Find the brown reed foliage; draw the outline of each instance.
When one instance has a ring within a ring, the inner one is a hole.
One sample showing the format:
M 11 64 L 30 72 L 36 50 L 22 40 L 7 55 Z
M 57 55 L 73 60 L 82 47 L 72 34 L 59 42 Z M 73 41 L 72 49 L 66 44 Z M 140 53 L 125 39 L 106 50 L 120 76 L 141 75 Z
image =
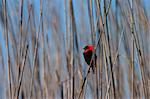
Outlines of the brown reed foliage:
M 0 45 L 0 68 L 1 72 L 0 83 L 0 98 L 21 99 L 27 98 L 32 99 L 60 99 L 58 98 L 67 99 L 125 99 L 123 98 L 139 99 L 143 98 L 148 99 L 150 98 L 150 44 L 150 16 L 149 9 L 147 8 L 142 0 L 43 0 L 32 2 L 29 0 L 12 1 L 4 0 L 0 0 L 0 36 L 1 40 Z M 83 52 L 82 48 L 88 44 L 92 44 L 96 46 L 93 55 L 97 53 L 97 62 L 95 62 L 96 68 L 96 72 L 94 75 L 91 71 L 90 66 L 87 66 L 83 58 Z

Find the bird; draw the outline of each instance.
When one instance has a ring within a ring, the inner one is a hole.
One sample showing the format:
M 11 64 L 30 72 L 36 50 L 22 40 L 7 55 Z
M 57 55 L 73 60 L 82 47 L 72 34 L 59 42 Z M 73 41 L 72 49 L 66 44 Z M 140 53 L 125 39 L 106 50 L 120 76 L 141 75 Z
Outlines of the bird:
M 95 67 L 97 66 L 95 66 L 97 58 L 96 53 L 95 54 L 91 64 L 91 67 L 90 64 L 94 50 L 94 46 L 92 45 L 87 45 L 82 49 L 84 49 L 83 54 L 85 61 L 88 65 L 92 68 L 94 74 L 95 72 Z M 94 61 L 95 59 L 95 63 Z

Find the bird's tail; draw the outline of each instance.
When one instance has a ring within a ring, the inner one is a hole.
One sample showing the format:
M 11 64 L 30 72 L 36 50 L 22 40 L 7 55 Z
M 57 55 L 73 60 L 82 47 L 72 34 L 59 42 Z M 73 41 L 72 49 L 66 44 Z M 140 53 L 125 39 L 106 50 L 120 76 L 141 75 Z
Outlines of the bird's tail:
M 95 74 L 95 70 L 97 67 L 96 68 L 96 63 L 97 57 L 95 53 L 95 57 L 93 61 L 92 62 L 92 63 L 91 67 L 94 74 Z

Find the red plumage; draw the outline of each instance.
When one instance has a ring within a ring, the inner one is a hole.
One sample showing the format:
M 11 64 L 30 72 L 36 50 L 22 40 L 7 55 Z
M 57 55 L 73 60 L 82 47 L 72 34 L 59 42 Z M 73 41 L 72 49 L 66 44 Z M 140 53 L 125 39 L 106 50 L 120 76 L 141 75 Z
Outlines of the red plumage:
M 84 50 L 83 55 L 85 60 L 88 65 L 90 65 L 91 59 L 92 59 L 92 55 L 94 50 L 94 46 L 92 45 L 88 45 L 83 48 Z M 96 58 L 97 58 L 96 54 L 95 54 L 90 67 L 92 68 L 94 74 L 95 70 L 95 68 L 94 59 L 96 64 Z

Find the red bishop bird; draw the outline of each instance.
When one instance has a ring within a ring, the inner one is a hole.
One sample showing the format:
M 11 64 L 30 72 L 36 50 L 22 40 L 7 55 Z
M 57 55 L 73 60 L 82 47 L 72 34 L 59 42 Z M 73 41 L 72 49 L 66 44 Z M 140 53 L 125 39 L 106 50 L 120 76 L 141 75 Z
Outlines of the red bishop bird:
M 97 57 L 96 54 L 95 54 L 91 64 L 91 67 L 90 64 L 92 57 L 94 49 L 94 46 L 92 45 L 88 45 L 83 48 L 84 50 L 83 55 L 85 60 L 88 65 L 92 68 L 94 74 L 95 72 L 95 66 Z M 95 59 L 95 63 L 94 65 L 94 61 Z

